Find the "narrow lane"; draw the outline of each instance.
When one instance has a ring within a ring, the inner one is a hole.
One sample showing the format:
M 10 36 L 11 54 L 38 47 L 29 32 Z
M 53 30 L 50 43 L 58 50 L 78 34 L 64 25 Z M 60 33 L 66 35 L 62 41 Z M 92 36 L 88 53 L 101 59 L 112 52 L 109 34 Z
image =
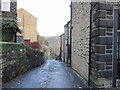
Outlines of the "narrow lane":
M 81 80 L 79 79 L 75 73 L 73 73 L 73 71 L 62 62 L 54 60 L 47 60 L 45 64 L 40 67 L 33 69 L 30 71 L 26 73 L 25 74 L 18 77 L 3 85 L 3 88 L 74 88 L 85 87 L 85 86 Z

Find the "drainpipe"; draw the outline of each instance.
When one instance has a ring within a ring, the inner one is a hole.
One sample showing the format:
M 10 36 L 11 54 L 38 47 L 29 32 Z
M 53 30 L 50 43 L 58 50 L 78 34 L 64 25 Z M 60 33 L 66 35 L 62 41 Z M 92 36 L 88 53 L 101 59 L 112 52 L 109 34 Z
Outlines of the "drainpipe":
M 68 54 L 69 42 L 68 44 L 69 36 L 69 21 L 67 24 L 67 46 L 66 44 L 67 50 L 67 54 L 66 58 L 67 56 L 66 60 L 67 59 L 66 63 L 68 64 L 68 56 L 69 52 Z
M 72 27 L 73 29 L 72 24 L 72 0 L 71 1 L 71 5 L 70 6 L 71 10 L 71 14 L 70 27 L 70 68 L 72 64 L 71 65 L 72 61 L 71 63 L 72 57 Z
M 90 5 L 90 29 L 89 42 L 89 71 L 88 80 L 88 84 L 90 87 L 90 81 L 91 83 L 90 77 L 90 73 L 91 75 L 90 71 L 91 73 L 91 53 L 92 41 L 91 43 L 92 39 L 91 41 L 92 28 L 92 0 L 91 0 Z

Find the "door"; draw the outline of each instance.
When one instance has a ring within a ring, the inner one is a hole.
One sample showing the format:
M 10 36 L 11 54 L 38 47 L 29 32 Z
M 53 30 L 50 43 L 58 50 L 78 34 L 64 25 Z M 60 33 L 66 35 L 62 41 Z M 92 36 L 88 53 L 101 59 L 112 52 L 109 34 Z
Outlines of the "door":
M 120 10 L 118 9 L 114 9 L 114 24 L 113 29 L 114 27 L 113 38 L 113 53 L 112 57 L 113 55 L 112 62 L 112 67 L 113 65 L 112 72 L 112 86 L 115 87 L 116 87 L 116 79 L 119 78 L 120 78 Z
M 117 47 L 118 45 L 117 50 L 117 79 L 120 79 L 120 14 L 118 12 L 118 27 L 117 34 L 118 32 L 117 36 L 118 34 L 117 38 L 118 36 L 117 45 L 118 43 Z

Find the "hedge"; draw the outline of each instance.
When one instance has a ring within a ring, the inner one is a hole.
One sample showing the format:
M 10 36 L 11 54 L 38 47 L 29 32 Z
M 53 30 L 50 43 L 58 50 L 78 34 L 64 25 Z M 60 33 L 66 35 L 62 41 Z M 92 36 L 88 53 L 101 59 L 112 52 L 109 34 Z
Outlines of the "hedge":
M 4 53 L 13 51 L 22 49 L 26 48 L 24 46 L 24 44 L 13 43 L 9 42 L 0 42 L 0 52 Z

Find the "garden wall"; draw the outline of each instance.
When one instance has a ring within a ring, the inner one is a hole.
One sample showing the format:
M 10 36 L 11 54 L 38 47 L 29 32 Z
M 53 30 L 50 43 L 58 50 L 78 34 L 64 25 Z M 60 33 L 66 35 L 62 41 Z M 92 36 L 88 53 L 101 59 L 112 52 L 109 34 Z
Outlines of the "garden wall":
M 1 68 L 0 66 L 1 73 L 0 73 L 2 81 L 2 83 L 8 82 L 10 80 L 16 77 L 17 76 L 22 74 L 30 70 L 35 67 L 39 66 L 43 63 L 44 59 L 44 56 L 42 52 L 29 48 L 21 44 L 4 44 L 6 43 L 2 44 L 2 53 L 0 53 L 0 64 Z

